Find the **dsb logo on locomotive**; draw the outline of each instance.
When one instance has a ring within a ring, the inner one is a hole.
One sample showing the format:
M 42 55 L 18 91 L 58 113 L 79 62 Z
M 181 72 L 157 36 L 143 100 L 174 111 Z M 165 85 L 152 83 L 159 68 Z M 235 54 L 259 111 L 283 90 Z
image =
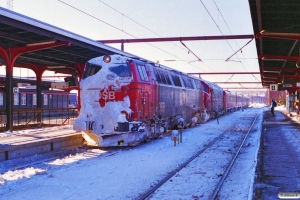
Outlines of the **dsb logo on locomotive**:
M 109 90 L 105 89 L 100 90 L 99 95 L 99 102 L 101 107 L 104 107 L 107 102 L 122 101 L 123 101 L 124 97 L 128 96 L 126 88 L 125 90 L 121 88 L 122 89 L 117 91 L 113 90 Z

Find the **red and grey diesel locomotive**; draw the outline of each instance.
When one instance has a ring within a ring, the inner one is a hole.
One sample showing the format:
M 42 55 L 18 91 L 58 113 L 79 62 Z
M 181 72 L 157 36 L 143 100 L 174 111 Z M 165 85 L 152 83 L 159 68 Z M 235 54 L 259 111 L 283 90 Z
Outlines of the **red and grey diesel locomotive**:
M 215 118 L 238 109 L 248 107 L 249 101 L 247 97 L 226 91 L 217 85 L 202 79 L 191 76 L 176 70 L 141 59 L 126 57 L 119 55 L 112 55 L 95 58 L 88 61 L 84 71 L 83 77 L 80 83 L 80 99 L 81 104 L 80 115 L 75 121 L 73 126 L 74 130 L 83 131 L 86 142 L 91 145 L 106 146 L 133 145 L 142 141 L 159 137 L 164 133 L 175 128 L 185 128 L 194 126 Z

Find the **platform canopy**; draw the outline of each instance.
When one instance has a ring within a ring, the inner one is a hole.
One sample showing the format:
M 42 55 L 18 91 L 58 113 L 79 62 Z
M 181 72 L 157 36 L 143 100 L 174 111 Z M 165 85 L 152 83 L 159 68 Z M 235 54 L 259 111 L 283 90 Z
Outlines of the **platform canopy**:
M 27 53 L 21 54 L 17 59 L 14 66 L 30 68 L 30 65 L 43 66 L 47 66 L 49 71 L 55 71 L 59 73 L 72 74 L 73 72 L 72 68 L 66 67 L 64 66 L 73 66 L 77 63 L 86 63 L 86 61 L 92 58 L 104 55 L 118 54 L 125 55 L 132 57 L 133 55 L 103 44 L 99 42 L 90 39 L 40 21 L 0 7 L 0 48 L 7 49 L 22 47 L 24 48 L 40 44 L 48 44 L 62 42 L 68 42 L 69 46 L 65 45 Z M 5 65 L 4 59 L 0 56 L 0 64 Z
M 299 0 L 249 0 L 249 3 L 253 26 L 254 33 L 256 36 L 256 41 L 257 53 L 259 60 L 259 64 L 262 83 L 264 87 L 269 88 L 271 84 L 276 84 L 280 89 L 296 91 L 298 81 L 300 84 L 300 27 L 300 4 Z

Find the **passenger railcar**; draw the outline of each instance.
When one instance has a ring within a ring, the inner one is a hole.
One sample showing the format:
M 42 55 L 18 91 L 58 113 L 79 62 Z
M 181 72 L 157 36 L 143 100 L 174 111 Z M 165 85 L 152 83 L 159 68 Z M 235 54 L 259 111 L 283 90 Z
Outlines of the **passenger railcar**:
M 175 129 L 189 127 L 219 116 L 225 114 L 227 110 L 227 98 L 224 98 L 224 90 L 217 85 L 202 79 L 196 78 L 170 68 L 137 58 L 131 58 L 118 55 L 112 55 L 95 58 L 90 60 L 86 65 L 80 85 L 80 90 L 81 108 L 79 117 L 75 120 L 73 126 L 74 130 L 83 131 L 85 139 L 90 145 L 104 146 L 133 145 L 145 140 L 158 137 L 169 129 Z M 234 99 L 232 94 L 229 104 L 232 110 L 234 106 L 238 107 L 241 99 Z
M 42 108 L 56 109 L 57 108 L 68 108 L 69 102 L 70 102 L 69 98 L 70 94 L 69 92 L 54 90 L 43 90 L 42 93 Z M 37 108 L 37 97 L 36 90 L 34 89 L 25 89 L 19 88 L 19 91 L 13 94 L 13 98 L 14 104 L 13 102 L 14 109 L 29 108 Z M 0 109 L 5 109 L 6 107 L 6 93 L 4 88 L 0 86 Z
M 236 94 L 229 91 L 223 91 L 224 105 L 225 109 L 225 113 L 227 113 L 235 111 L 237 108 L 236 98 Z

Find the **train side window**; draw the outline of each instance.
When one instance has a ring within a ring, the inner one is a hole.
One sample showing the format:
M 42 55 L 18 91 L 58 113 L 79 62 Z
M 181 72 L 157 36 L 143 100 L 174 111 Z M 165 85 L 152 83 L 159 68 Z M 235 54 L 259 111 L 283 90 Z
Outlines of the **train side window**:
M 167 82 L 163 73 L 161 70 L 158 70 L 158 74 L 160 75 L 161 80 L 163 84 L 167 84 Z
M 48 105 L 48 95 L 46 94 L 44 94 L 44 105 Z
M 95 74 L 100 70 L 101 70 L 102 66 L 97 65 L 89 63 L 87 63 L 86 68 L 85 66 L 83 77 L 82 79 L 84 79 Z
M 14 93 L 14 105 L 19 105 L 19 93 Z
M 192 85 L 189 78 L 187 77 L 182 77 L 182 79 L 186 88 L 192 88 L 193 89 Z
M 122 78 L 129 77 L 129 79 L 132 75 L 129 65 L 115 65 L 117 66 L 113 66 L 109 68 L 110 71 L 116 74 L 120 77 L 124 77 Z
M 169 76 L 167 71 L 161 71 L 161 74 L 163 78 L 165 84 L 170 85 L 172 85 L 172 83 Z
M 174 85 L 179 87 L 183 87 L 182 86 L 180 79 L 178 75 L 173 74 L 172 76 Z
M 194 79 L 192 79 L 192 81 L 195 89 L 196 88 L 198 91 L 200 88 L 200 86 L 198 81 Z
M 26 94 L 25 93 L 21 93 L 21 105 L 26 105 Z
M 169 73 L 170 72 L 165 72 L 165 73 L 167 84 L 172 85 L 173 85 L 173 84 L 170 78 Z
M 154 73 L 158 82 L 164 84 L 169 85 L 173 85 L 169 75 L 167 71 L 159 70 L 154 68 Z
M 204 92 L 209 93 L 209 86 L 207 84 L 203 83 L 202 82 Z
M 162 83 L 160 76 L 158 73 L 158 72 L 154 67 L 153 71 L 154 69 L 154 72 L 156 79 L 158 83 Z
M 183 81 L 184 79 L 185 81 L 186 88 L 194 89 L 194 87 L 192 83 L 190 78 L 188 77 L 184 77 Z
M 139 73 L 141 80 L 145 81 L 149 81 L 145 68 L 145 66 L 141 65 L 137 65 Z
M 34 94 L 32 96 L 32 102 L 33 100 L 32 105 L 37 105 L 37 96 L 38 95 Z
M 3 98 L 4 100 L 4 96 L 3 93 L 0 93 L 0 106 L 1 106 L 5 105 L 2 103 L 4 103 Z

